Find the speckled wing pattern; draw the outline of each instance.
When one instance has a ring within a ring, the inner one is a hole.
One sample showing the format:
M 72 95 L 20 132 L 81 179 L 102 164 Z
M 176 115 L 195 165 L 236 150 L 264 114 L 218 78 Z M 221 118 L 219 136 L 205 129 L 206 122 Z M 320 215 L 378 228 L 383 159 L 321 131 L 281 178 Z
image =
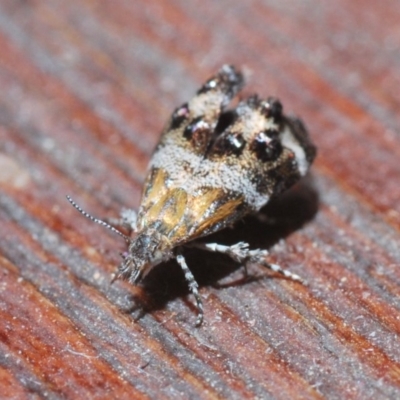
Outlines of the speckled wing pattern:
M 174 111 L 151 160 L 138 217 L 138 229 L 154 229 L 167 238 L 173 247 L 214 232 L 232 224 L 250 211 L 257 211 L 274 196 L 293 184 L 306 173 L 315 155 L 316 150 L 309 140 L 306 131 L 300 120 L 283 116 L 281 102 L 272 98 L 265 100 L 252 96 L 240 102 L 234 110 L 226 110 L 228 103 L 243 86 L 243 75 L 231 66 L 226 65 L 200 88 L 195 97 Z

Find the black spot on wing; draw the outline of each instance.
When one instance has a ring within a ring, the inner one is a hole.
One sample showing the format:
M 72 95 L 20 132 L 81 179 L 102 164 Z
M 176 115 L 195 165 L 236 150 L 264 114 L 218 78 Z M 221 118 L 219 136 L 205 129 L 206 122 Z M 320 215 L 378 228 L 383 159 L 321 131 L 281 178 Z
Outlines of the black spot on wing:
M 263 114 L 268 118 L 272 118 L 276 123 L 280 123 L 282 119 L 283 113 L 283 107 L 279 99 L 272 97 L 268 97 L 267 101 L 263 101 L 261 102 L 262 110 Z
M 171 130 L 178 129 L 182 124 L 185 121 L 189 118 L 190 113 L 187 102 L 174 111 L 171 118 L 170 128 Z
M 228 127 L 234 123 L 237 118 L 237 114 L 235 110 L 227 110 L 222 113 L 221 114 L 218 120 L 218 122 L 215 128 L 215 135 L 217 136 L 223 133 Z
M 281 143 L 279 139 L 279 132 L 275 130 L 267 130 L 257 134 L 254 139 L 250 146 L 250 149 L 260 161 L 265 162 L 269 162 L 275 160 L 277 160 L 282 152 L 282 147 Z
M 215 154 L 222 155 L 234 155 L 239 156 L 243 151 L 246 145 L 246 141 L 245 140 L 240 132 L 229 132 L 225 133 L 217 138 L 211 152 Z
M 210 135 L 212 135 L 211 128 L 209 124 L 205 121 L 204 121 L 203 117 L 199 117 L 194 119 L 188 124 L 184 130 L 183 135 L 187 140 L 191 141 L 194 147 L 200 149 L 205 149 L 209 141 Z

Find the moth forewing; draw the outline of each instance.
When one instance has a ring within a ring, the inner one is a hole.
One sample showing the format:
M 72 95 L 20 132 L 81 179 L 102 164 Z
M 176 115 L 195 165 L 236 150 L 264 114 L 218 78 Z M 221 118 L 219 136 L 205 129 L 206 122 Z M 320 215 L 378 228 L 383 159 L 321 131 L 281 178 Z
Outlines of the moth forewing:
M 198 286 L 183 256 L 184 246 L 193 245 L 208 251 L 220 252 L 245 265 L 250 262 L 261 264 L 294 280 L 301 280 L 298 276 L 266 262 L 267 251 L 259 249 L 251 250 L 244 241 L 230 247 L 214 243 L 197 245 L 195 239 L 205 236 L 231 225 L 249 212 L 257 211 L 274 196 L 291 186 L 306 174 L 316 154 L 316 148 L 312 143 L 304 126 L 298 119 L 286 117 L 283 113 L 280 101 L 271 97 L 265 100 L 252 96 L 240 102 L 234 110 L 225 109 L 232 97 L 243 87 L 243 75 L 232 66 L 225 65 L 203 85 L 192 99 L 174 110 L 151 160 L 136 221 L 133 211 L 124 211 L 120 223 L 135 228 L 136 236 L 129 240 L 129 248 L 118 268 L 117 276 L 135 283 L 139 282 L 154 266 L 171 258 L 175 258 L 183 270 L 190 289 L 195 297 L 198 310 L 197 324 L 201 323 L 203 316 L 202 302 L 198 292 Z M 92 218 L 96 222 L 106 225 L 103 221 Z M 83 214 L 88 215 L 74 204 Z

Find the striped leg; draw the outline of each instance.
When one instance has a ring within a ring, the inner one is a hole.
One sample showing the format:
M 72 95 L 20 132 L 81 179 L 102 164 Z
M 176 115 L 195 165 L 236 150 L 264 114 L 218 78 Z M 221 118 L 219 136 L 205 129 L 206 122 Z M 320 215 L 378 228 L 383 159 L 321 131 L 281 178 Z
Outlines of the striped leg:
M 298 281 L 304 283 L 301 277 L 282 268 L 276 264 L 271 264 L 266 262 L 265 258 L 268 254 L 267 250 L 258 249 L 252 250 L 249 249 L 249 244 L 244 242 L 240 242 L 236 244 L 231 246 L 220 245 L 216 243 L 204 244 L 203 243 L 195 244 L 197 248 L 198 247 L 205 250 L 222 253 L 228 255 L 236 261 L 243 264 L 244 266 L 248 263 L 260 264 L 265 267 L 270 269 L 275 272 L 277 272 L 284 276 L 293 280 Z
M 177 261 L 181 267 L 184 273 L 186 281 L 188 282 L 189 288 L 195 298 L 198 312 L 198 316 L 196 322 L 196 326 L 202 325 L 203 317 L 203 306 L 201 298 L 198 291 L 198 285 L 195 280 L 193 275 L 188 267 L 184 258 L 181 254 L 175 256 Z

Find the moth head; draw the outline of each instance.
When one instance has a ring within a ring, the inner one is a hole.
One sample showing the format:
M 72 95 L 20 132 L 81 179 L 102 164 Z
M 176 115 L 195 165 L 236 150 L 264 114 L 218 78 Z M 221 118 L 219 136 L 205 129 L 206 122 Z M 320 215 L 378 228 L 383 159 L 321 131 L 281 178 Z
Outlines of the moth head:
M 137 237 L 133 239 L 119 231 L 111 225 L 104 221 L 94 217 L 85 211 L 78 205 L 74 202 L 70 196 L 66 196 L 69 202 L 83 215 L 90 220 L 103 226 L 122 237 L 123 237 L 128 244 L 128 251 L 121 254 L 123 259 L 118 268 L 118 272 L 113 275 L 112 281 L 118 278 L 125 279 L 132 283 L 136 283 L 149 272 L 153 266 L 167 259 L 172 255 L 169 244 L 166 238 L 154 230 L 150 230 L 139 233 Z
M 127 280 L 133 284 L 139 281 L 148 274 L 152 267 L 171 257 L 171 253 L 169 243 L 166 238 L 154 230 L 146 230 L 146 231 L 139 233 L 135 239 L 131 239 L 129 244 L 128 251 L 121 254 L 123 260 L 119 266 L 118 271 L 114 279 L 119 278 Z

